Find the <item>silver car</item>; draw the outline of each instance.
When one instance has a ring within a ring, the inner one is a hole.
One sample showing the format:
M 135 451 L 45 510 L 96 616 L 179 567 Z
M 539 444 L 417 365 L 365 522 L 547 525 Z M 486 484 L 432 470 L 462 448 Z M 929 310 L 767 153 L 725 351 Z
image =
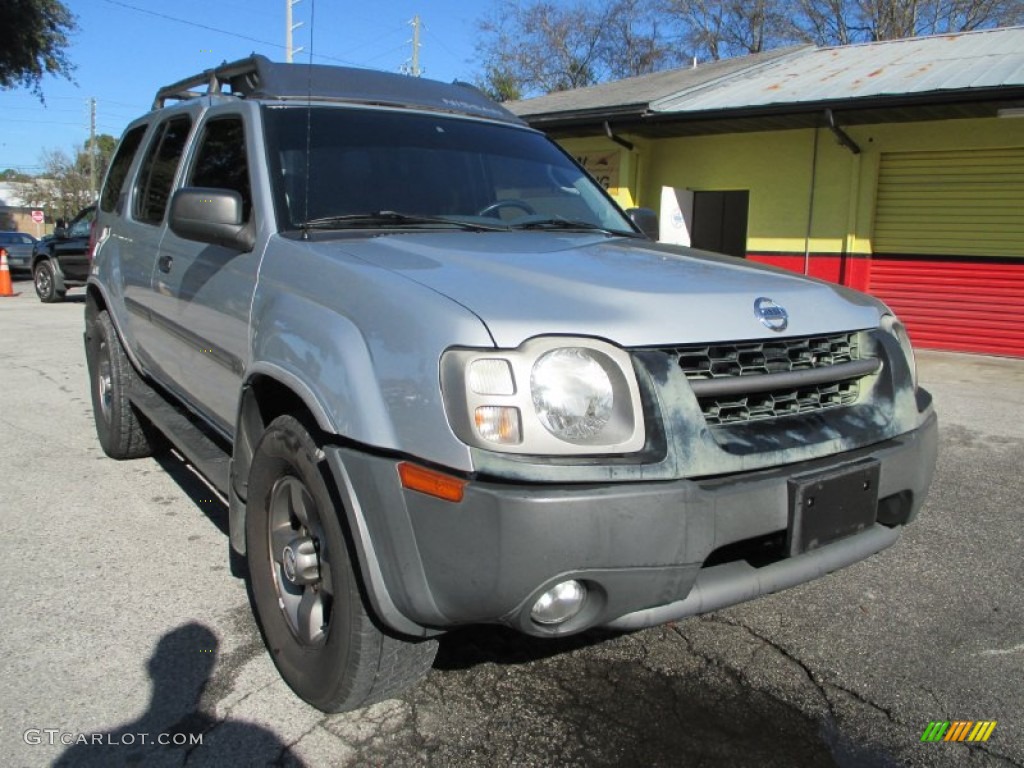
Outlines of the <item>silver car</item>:
M 324 711 L 352 710 L 396 693 L 428 671 L 440 633 L 464 625 L 494 623 L 545 639 L 602 627 L 630 631 L 706 612 L 821 577 L 894 544 L 922 506 L 936 462 L 937 422 L 930 395 L 917 384 L 914 354 L 902 324 L 882 302 L 839 286 L 725 256 L 652 242 L 570 155 L 472 87 L 362 70 L 278 64 L 255 55 L 161 89 L 154 109 L 127 126 L 100 196 L 85 309 L 86 346 L 97 433 L 106 454 L 124 460 L 173 444 L 229 501 L 229 537 L 235 559 L 246 558 L 252 607 L 276 666 L 297 695 Z

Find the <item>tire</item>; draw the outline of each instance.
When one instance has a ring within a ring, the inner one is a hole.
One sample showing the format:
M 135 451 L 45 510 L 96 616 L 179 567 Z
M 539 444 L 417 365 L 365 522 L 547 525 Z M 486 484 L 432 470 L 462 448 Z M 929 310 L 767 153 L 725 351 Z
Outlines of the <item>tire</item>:
M 34 286 L 38 297 L 44 303 L 56 303 L 64 300 L 67 291 L 57 289 L 55 271 L 50 259 L 41 259 L 36 265 L 33 271 Z
M 127 396 L 136 374 L 126 355 L 107 311 L 103 310 L 86 322 L 86 351 L 95 423 L 99 441 L 105 453 L 112 458 L 119 459 L 139 458 L 152 455 L 158 439 L 131 404 Z
M 353 710 L 396 695 L 421 680 L 431 668 L 437 648 L 437 641 L 405 639 L 380 629 L 372 616 L 356 572 L 354 556 L 340 519 L 345 513 L 331 492 L 321 464 L 323 455 L 307 428 L 294 416 L 280 416 L 267 427 L 256 447 L 250 471 L 246 518 L 249 597 L 266 646 L 283 679 L 300 698 L 325 713 Z

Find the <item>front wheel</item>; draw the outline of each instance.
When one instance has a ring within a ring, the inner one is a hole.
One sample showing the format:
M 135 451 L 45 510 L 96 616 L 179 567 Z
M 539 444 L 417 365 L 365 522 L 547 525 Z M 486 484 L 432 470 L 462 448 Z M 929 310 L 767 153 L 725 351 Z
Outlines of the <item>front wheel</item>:
M 33 271 L 34 286 L 38 297 L 43 303 L 54 303 L 63 301 L 67 292 L 56 289 L 55 269 L 49 259 L 42 259 L 36 265 Z
M 267 647 L 281 675 L 297 695 L 323 712 L 354 710 L 397 694 L 419 681 L 431 668 L 437 641 L 404 639 L 382 630 L 375 623 L 363 595 L 340 517 L 344 512 L 334 500 L 322 467 L 322 452 L 308 430 L 293 416 L 280 416 L 269 425 L 256 446 L 250 471 L 246 518 L 249 596 Z

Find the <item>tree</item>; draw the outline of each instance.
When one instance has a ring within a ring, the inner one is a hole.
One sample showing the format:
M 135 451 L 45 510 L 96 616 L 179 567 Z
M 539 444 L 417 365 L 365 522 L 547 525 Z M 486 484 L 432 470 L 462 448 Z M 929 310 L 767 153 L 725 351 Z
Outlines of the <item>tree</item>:
M 46 150 L 41 157 L 44 172 L 31 180 L 24 195 L 26 205 L 44 209 L 53 218 L 70 219 L 82 208 L 95 201 L 95 192 L 91 183 L 89 141 L 76 149 L 73 157 L 63 150 Z M 102 180 L 117 142 L 114 137 L 104 134 L 95 136 L 97 185 Z
M 46 73 L 70 79 L 74 67 L 67 59 L 64 51 L 69 43 L 69 36 L 78 28 L 74 16 L 59 0 L 4 0 L 0 5 L 0 29 L 4 30 L 0 51 L 0 88 L 7 90 L 20 86 L 28 87 L 42 99 L 41 81 Z
M 673 53 L 659 34 L 652 0 L 607 0 L 595 3 L 581 0 L 566 4 L 549 0 L 504 0 L 493 14 L 480 22 L 481 41 L 476 48 L 483 67 L 477 83 L 493 96 L 505 100 L 587 86 L 609 79 L 654 71 L 673 60 Z
M 481 38 L 476 50 L 483 66 L 477 82 L 495 99 L 506 101 L 653 72 L 689 59 L 713 60 L 756 53 L 787 45 L 806 43 L 828 46 L 958 32 L 1024 23 L 1023 0 L 576 0 L 564 4 L 549 0 L 502 0 L 493 15 L 480 22 Z
M 691 55 L 703 60 L 713 60 L 757 53 L 796 42 L 802 37 L 791 21 L 793 7 L 790 0 L 665 0 L 663 11 L 666 17 L 674 21 L 680 31 L 680 36 Z
M 15 169 L 7 168 L 0 175 L 0 181 L 7 182 L 18 182 L 23 183 L 31 181 L 32 177 L 28 174 L 22 172 Z
M 963 32 L 998 26 L 1008 26 L 1024 22 L 1024 4 L 1017 0 L 798 0 L 797 26 L 806 40 L 819 45 L 844 45 L 857 42 L 869 42 L 927 35 Z
M 648 74 L 680 63 L 680 53 L 666 33 L 670 25 L 664 21 L 656 6 L 649 0 L 619 0 L 613 4 L 608 16 L 606 26 L 599 45 L 600 56 L 612 78 L 618 79 Z

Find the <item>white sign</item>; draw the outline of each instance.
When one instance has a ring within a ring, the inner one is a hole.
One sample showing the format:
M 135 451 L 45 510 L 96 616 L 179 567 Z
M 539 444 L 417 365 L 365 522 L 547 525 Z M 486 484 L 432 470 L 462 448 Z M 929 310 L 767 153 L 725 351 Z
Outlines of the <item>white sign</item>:
M 692 219 L 693 215 L 693 191 L 683 188 L 675 188 L 666 186 L 662 188 L 660 215 L 660 242 L 687 246 L 691 246 Z

